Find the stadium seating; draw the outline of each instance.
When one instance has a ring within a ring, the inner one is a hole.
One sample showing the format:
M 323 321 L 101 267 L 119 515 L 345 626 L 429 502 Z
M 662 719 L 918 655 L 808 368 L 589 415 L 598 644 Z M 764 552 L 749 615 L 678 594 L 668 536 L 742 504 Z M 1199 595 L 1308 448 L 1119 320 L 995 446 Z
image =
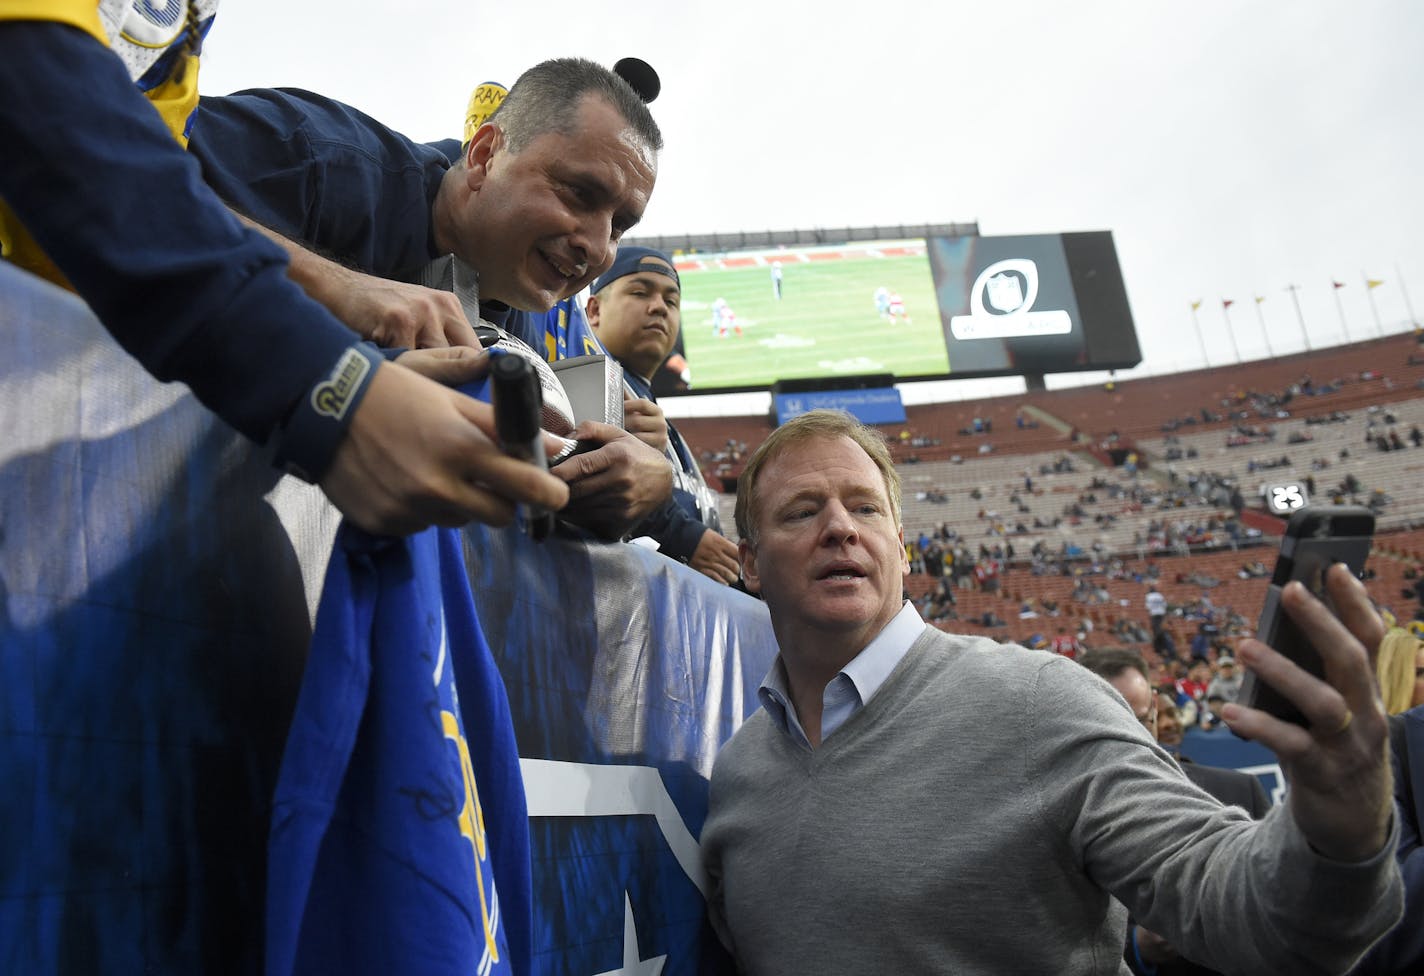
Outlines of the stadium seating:
M 1153 523 L 1218 525 L 1233 515 L 1222 494 L 1166 498 L 1173 488 L 1200 474 L 1235 480 L 1247 507 L 1260 509 L 1259 487 L 1273 481 L 1314 479 L 1315 499 L 1363 502 L 1382 496 L 1369 586 L 1378 603 L 1406 620 L 1416 612 L 1412 577 L 1424 567 L 1424 449 L 1409 442 L 1412 427 L 1424 428 L 1424 351 L 1415 335 L 1404 334 L 1274 359 L 1116 384 L 911 407 L 905 424 L 882 427 L 903 480 L 905 537 L 949 528 L 969 550 L 1011 542 L 1015 551 L 997 595 L 958 590 L 957 619 L 940 622 L 946 629 L 1022 641 L 1088 620 L 1100 635 L 1124 619 L 1145 625 L 1144 582 L 1091 576 L 1108 591 L 1109 602 L 1092 604 L 1073 600 L 1074 577 L 1030 573 L 1027 554 L 1037 540 L 1054 553 L 1067 541 L 1088 552 L 1096 542 L 1103 558 L 1119 557 L 1129 574 L 1142 571 L 1148 559 L 1157 567 L 1159 587 L 1173 607 L 1190 604 L 1205 594 L 1217 608 L 1230 608 L 1253 629 L 1268 580 L 1239 578 L 1243 564 L 1257 560 L 1272 566 L 1276 537 L 1242 538 L 1237 550 L 1220 530 L 1181 553 L 1140 543 Z M 678 427 L 703 458 L 710 483 L 731 492 L 746 458 L 773 428 L 768 417 L 683 418 Z M 1135 475 L 1107 463 L 1102 447 L 1112 440 L 1139 453 L 1143 468 Z M 1019 617 L 1022 603 L 1057 600 L 1062 616 Z M 1196 623 L 1173 616 L 1167 628 L 1179 644 L 1190 640 Z M 1396 431 L 1406 447 L 1382 452 L 1365 437 Z M 916 573 L 906 587 L 916 600 L 934 587 L 936 579 Z M 731 493 L 720 502 L 727 532 L 733 535 Z M 1262 435 L 1228 447 L 1238 428 L 1260 430 Z M 1006 622 L 1003 627 L 985 627 L 976 622 L 988 610 Z M 1353 495 L 1337 491 L 1348 474 L 1361 483 Z M 1125 495 L 1135 486 L 1158 501 L 1145 503 Z M 1210 589 L 1186 581 L 1188 577 L 1219 579 Z M 713 460 L 731 444 L 739 447 L 736 457 Z M 1064 514 L 1076 502 L 1082 517 Z

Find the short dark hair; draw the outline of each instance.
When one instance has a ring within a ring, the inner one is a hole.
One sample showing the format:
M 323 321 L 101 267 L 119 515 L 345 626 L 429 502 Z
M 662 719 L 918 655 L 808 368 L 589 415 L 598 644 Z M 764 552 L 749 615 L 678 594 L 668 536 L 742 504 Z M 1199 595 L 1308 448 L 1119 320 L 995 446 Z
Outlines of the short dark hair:
M 649 150 L 656 153 L 664 147 L 660 130 L 643 100 L 625 80 L 610 70 L 592 61 L 576 58 L 560 58 L 543 62 L 527 70 L 519 77 L 489 121 L 500 127 L 510 152 L 518 153 L 537 137 L 547 133 L 571 135 L 575 132 L 578 109 L 585 96 L 592 94 L 602 98 L 618 111 Z
M 1136 670 L 1150 681 L 1147 665 L 1141 654 L 1135 651 L 1121 648 L 1105 648 L 1092 650 L 1080 658 L 1080 663 L 1089 670 L 1110 682 L 1129 670 Z

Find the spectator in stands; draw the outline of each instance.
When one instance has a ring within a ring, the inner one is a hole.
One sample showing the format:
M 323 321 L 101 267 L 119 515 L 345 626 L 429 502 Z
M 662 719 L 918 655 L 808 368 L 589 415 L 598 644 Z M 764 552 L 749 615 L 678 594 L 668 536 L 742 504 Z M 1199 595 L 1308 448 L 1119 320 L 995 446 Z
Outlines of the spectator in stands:
M 1150 627 L 1154 638 L 1161 633 L 1167 610 L 1167 603 L 1164 595 L 1159 592 L 1154 584 L 1149 583 L 1147 593 L 1144 599 L 1144 605 L 1149 618 Z
M 1259 559 L 1243 564 L 1237 575 L 1240 579 L 1262 578 L 1270 575 L 1270 572 Z
M 1090 651 L 1080 660 L 1084 666 L 1108 682 L 1123 698 L 1147 731 L 1164 746 L 1159 728 L 1161 720 L 1159 697 L 1150 688 L 1145 661 L 1136 652 L 1114 649 Z M 1257 778 L 1233 770 L 1217 769 L 1179 759 L 1183 771 L 1192 782 L 1224 803 L 1243 807 L 1255 821 L 1264 818 L 1271 804 Z M 1145 976 L 1179 976 L 1214 972 L 1182 958 L 1169 941 L 1130 921 L 1125 958 L 1133 972 Z M 1175 708 L 1168 704 L 1172 723 L 1176 722 Z M 1177 725 L 1174 739 L 1180 744 L 1180 729 Z
M 1184 736 L 1184 727 L 1180 711 L 1176 703 L 1175 693 L 1170 682 L 1154 692 L 1157 704 L 1157 724 L 1156 739 L 1162 747 L 1180 760 L 1180 749 Z
M 192 148 L 211 187 L 289 252 L 293 279 L 361 334 L 380 336 L 390 307 L 428 300 L 429 291 L 406 283 L 426 277 L 460 293 L 460 299 L 505 340 L 507 326 L 542 358 L 545 342 L 544 311 L 585 287 L 612 264 L 622 232 L 638 222 L 652 190 L 662 137 L 641 99 L 623 79 L 591 62 L 566 58 L 537 65 L 519 78 L 493 118 L 479 127 L 453 164 L 442 149 L 414 143 L 347 105 L 298 90 L 257 90 L 202 100 Z M 571 501 L 563 514 L 606 537 L 616 538 L 669 499 L 673 472 L 662 454 L 619 428 L 589 423 L 572 435 L 598 448 L 558 464 L 553 473 L 570 484 Z M 591 191 L 577 196 L 560 188 L 587 184 Z
M 120 19 L 106 27 L 93 4 L 8 6 L 0 16 L 0 83 L 6 91 L 31 93 L 0 105 L 0 250 L 7 261 L 75 289 L 117 341 L 160 381 L 184 381 L 200 401 L 248 439 L 273 444 L 284 467 L 315 483 L 352 522 L 371 531 L 398 535 L 435 523 L 508 522 L 518 500 L 557 509 L 567 497 L 567 487 L 496 449 L 491 411 L 412 372 L 365 356 L 349 329 L 289 282 L 284 252 L 239 224 L 199 178 L 198 169 L 182 149 L 197 100 L 200 49 L 209 21 L 194 3 L 169 4 L 162 23 L 176 26 L 171 45 L 150 46 L 127 38 Z M 312 407 L 312 392 L 340 377 L 357 378 L 335 412 Z M 147 92 L 163 103 L 164 115 L 134 87 L 142 74 Z
M 1395 715 L 1424 704 L 1424 641 L 1405 628 L 1392 627 L 1381 642 L 1376 662 L 1376 670 L 1382 698 L 1388 714 Z
M 1066 627 L 1059 627 L 1057 634 L 1053 639 L 1049 649 L 1054 653 L 1072 660 L 1076 660 L 1083 649 L 1081 643 L 1077 637 L 1069 632 Z
M 1237 670 L 1234 658 L 1228 655 L 1218 656 L 1216 664 L 1216 673 L 1207 686 L 1207 698 L 1218 697 L 1226 703 L 1237 701 L 1244 678 Z
M 1384 510 L 1392 500 L 1388 494 L 1381 488 L 1375 488 L 1371 492 L 1366 501 L 1367 507 L 1377 515 Z
M 1208 692 L 1204 697 L 1203 706 L 1199 710 L 1197 727 L 1203 731 L 1210 732 L 1223 726 L 1222 711 L 1226 703 L 1222 695 Z
M 1119 951 L 1127 906 L 1184 951 L 1240 972 L 1327 971 L 1346 967 L 1400 915 L 1402 887 L 1385 851 L 1394 840 L 1384 751 L 1385 725 L 1365 652 L 1383 633 L 1360 582 L 1333 567 L 1326 584 L 1341 620 L 1300 586 L 1286 591 L 1287 611 L 1312 634 L 1339 687 L 1315 679 L 1263 645 L 1243 641 L 1240 651 L 1313 717 L 1305 730 L 1234 705 L 1227 713 L 1235 730 L 1277 750 L 1292 784 L 1290 803 L 1257 823 L 1194 788 L 1105 682 L 1059 657 L 929 628 L 899 598 L 906 569 L 901 538 L 899 477 L 879 436 L 843 414 L 814 410 L 781 426 L 759 447 L 740 479 L 736 514 L 743 578 L 766 601 L 780 652 L 762 686 L 763 707 L 744 722 L 716 760 L 702 842 L 712 924 L 745 972 L 1058 972 L 1067 960 L 1100 960 Z M 1342 775 L 1361 785 L 1343 794 L 1335 786 Z M 856 924 L 846 924 L 846 898 L 855 900 Z
M 955 550 L 952 571 L 958 587 L 962 590 L 972 590 L 975 586 L 973 558 L 969 550 L 961 546 Z
M 1137 644 L 1142 644 L 1151 642 L 1151 636 L 1141 624 L 1124 617 L 1119 617 L 1113 627 L 1113 634 L 1126 643 Z
M 935 589 L 928 595 L 928 615 L 931 620 L 957 619 L 956 606 L 957 602 L 954 589 L 947 578 L 941 577 L 936 585 Z
M 980 591 L 991 594 L 998 594 L 1000 586 L 1001 565 L 998 559 L 989 554 L 988 556 L 982 556 L 975 565 L 974 570 L 976 582 Z
M 1201 703 L 1207 694 L 1207 689 L 1211 679 L 1211 668 L 1207 661 L 1194 658 L 1188 669 L 1187 675 L 1177 681 L 1177 689 L 1179 697 L 1188 699 Z
M 1190 652 L 1192 657 L 1203 661 L 1207 660 L 1211 646 L 1211 639 L 1217 628 L 1203 621 L 1199 626 L 1190 643 Z
M 631 530 L 631 534 L 650 536 L 659 543 L 659 551 L 724 584 L 736 583 L 739 571 L 735 544 L 721 535 L 715 502 L 700 473 L 698 464 L 673 424 L 665 419 L 652 392 L 652 377 L 674 348 L 681 326 L 681 282 L 670 258 L 661 252 L 645 247 L 622 247 L 611 267 L 595 281 L 586 305 L 586 318 L 600 345 L 624 366 L 626 383 L 633 396 L 625 400 L 625 412 L 634 418 L 651 417 L 657 429 L 644 436 L 645 442 L 667 454 L 677 478 L 671 498 Z
M 1153 650 L 1161 657 L 1169 659 L 1174 658 L 1177 652 L 1176 643 L 1170 632 L 1164 629 L 1153 636 L 1152 641 Z

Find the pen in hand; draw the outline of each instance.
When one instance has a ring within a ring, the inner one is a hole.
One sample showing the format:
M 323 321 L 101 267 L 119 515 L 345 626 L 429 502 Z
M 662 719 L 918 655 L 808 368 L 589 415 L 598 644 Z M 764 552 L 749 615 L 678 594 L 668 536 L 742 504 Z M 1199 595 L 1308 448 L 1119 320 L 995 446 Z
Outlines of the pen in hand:
M 544 405 L 539 379 L 531 363 L 515 353 L 496 356 L 491 364 L 491 399 L 500 449 L 510 456 L 534 464 L 541 470 L 548 471 L 540 422 Z M 537 541 L 544 539 L 553 529 L 553 514 L 537 507 L 521 504 L 519 508 L 527 533 Z

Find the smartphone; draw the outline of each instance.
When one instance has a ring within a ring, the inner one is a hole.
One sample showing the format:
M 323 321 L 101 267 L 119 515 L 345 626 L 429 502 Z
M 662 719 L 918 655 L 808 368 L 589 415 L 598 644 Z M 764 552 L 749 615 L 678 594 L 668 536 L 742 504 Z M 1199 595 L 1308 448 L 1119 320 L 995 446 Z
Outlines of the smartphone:
M 553 467 L 572 457 L 590 452 L 602 446 L 598 440 L 586 439 L 572 442 L 557 454 L 548 460 L 549 467 Z
M 1299 581 L 1334 611 L 1324 589 L 1324 574 L 1334 563 L 1344 563 L 1357 578 L 1362 574 L 1370 550 L 1375 521 L 1373 512 L 1361 506 L 1321 506 L 1306 506 L 1293 512 L 1287 524 L 1257 630 L 1257 638 L 1313 675 L 1323 677 L 1323 662 L 1307 635 L 1285 612 L 1280 602 L 1283 589 L 1290 581 Z M 1247 669 L 1238 702 L 1300 725 L 1308 724 L 1305 716 L 1287 699 Z

